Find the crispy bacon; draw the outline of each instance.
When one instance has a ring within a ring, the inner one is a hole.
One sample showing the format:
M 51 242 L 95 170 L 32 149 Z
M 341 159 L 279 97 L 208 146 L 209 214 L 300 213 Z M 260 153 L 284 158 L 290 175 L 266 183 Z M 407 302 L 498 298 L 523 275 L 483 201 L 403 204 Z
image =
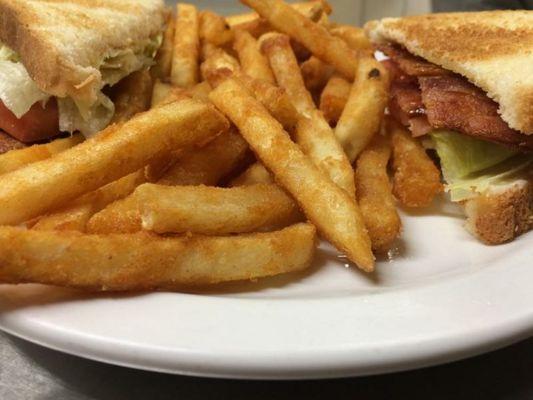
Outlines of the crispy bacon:
M 469 82 L 462 76 L 455 74 L 410 53 L 402 47 L 392 44 L 386 44 L 378 48 L 391 59 L 384 61 L 393 78 L 389 110 L 392 115 L 405 126 L 409 126 L 414 136 L 419 136 L 439 128 L 455 130 L 477 138 L 498 143 L 525 151 L 533 151 L 533 136 L 524 135 L 508 126 L 498 113 L 498 104 L 488 97 L 487 94 Z
M 17 149 L 24 148 L 25 146 L 23 143 L 15 139 L 9 135 L 4 132 L 0 131 L 0 154 L 3 154 L 9 151 Z
M 498 105 L 482 91 L 462 77 L 454 75 L 446 76 L 420 77 L 419 82 L 422 95 L 422 100 L 426 108 L 428 120 L 432 127 L 449 129 L 459 131 L 478 138 L 514 147 L 533 150 L 533 137 L 528 137 L 509 127 L 501 118 L 498 113 Z

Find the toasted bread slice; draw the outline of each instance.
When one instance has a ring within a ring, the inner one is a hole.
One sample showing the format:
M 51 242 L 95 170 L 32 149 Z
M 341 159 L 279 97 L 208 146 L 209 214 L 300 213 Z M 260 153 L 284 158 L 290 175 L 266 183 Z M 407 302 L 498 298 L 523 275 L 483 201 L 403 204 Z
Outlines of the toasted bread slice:
M 393 42 L 403 45 L 412 53 L 447 69 L 464 76 L 474 84 L 487 92 L 488 96 L 500 104 L 499 112 L 510 127 L 529 135 L 533 134 L 533 11 L 489 11 L 485 12 L 436 14 L 401 18 L 386 18 L 382 20 L 369 22 L 365 28 L 372 41 L 376 43 Z
M 131 48 L 137 44 L 155 36 L 162 30 L 164 22 L 164 9 L 163 0 L 0 0 L 0 41 L 18 53 L 30 76 L 42 91 L 58 97 L 71 97 L 78 100 L 90 101 L 95 99 L 97 92 L 103 87 L 100 66 L 105 58 L 114 55 L 118 51 Z
M 533 228 L 533 179 L 518 179 L 514 182 L 504 186 L 495 187 L 478 197 L 465 202 L 464 207 L 467 218 L 466 229 L 480 240 L 488 244 L 499 244 L 510 241 Z

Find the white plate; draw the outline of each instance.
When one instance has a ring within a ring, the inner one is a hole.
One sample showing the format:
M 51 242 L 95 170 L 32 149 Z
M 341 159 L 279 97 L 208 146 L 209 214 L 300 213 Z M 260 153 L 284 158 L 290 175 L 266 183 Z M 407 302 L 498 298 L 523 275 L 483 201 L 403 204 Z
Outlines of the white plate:
M 485 352 L 529 336 L 533 333 L 533 235 L 527 235 L 507 245 L 496 247 L 481 246 L 462 229 L 462 218 L 452 211 L 433 216 L 431 212 L 404 217 L 404 240 L 395 259 L 380 261 L 375 277 L 366 276 L 345 264 L 329 246 L 322 245 L 314 268 L 306 274 L 226 287 L 223 292 L 198 294 L 162 293 L 119 296 L 86 296 L 70 291 L 34 285 L 14 287 L 0 286 L 0 326 L 3 330 L 45 346 L 92 359 L 144 369 L 202 376 L 248 378 L 306 378 L 351 376 L 396 371 L 441 363 Z

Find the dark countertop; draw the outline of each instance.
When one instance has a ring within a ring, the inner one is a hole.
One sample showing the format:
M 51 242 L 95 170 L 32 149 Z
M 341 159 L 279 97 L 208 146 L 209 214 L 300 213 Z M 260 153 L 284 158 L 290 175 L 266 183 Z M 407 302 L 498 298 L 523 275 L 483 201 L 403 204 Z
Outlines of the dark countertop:
M 520 400 L 533 399 L 533 339 L 518 344 L 489 354 L 460 362 L 421 370 L 380 376 L 322 381 L 308 381 L 280 382 L 221 380 L 177 376 L 139 371 L 86 360 L 47 349 L 4 334 L 0 334 L 0 400 L 97 400 L 206 399 L 315 399 L 413 399 L 420 398 L 436 400 L 443 399 L 505 399 Z

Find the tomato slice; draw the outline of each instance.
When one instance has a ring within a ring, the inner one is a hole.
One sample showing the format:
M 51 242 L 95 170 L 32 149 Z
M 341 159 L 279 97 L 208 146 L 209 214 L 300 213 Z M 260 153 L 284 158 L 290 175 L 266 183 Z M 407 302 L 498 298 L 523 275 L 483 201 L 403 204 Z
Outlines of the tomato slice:
M 53 98 L 46 103 L 44 109 L 40 102 L 34 104 L 26 114 L 19 119 L 0 101 L 0 129 L 6 132 L 18 140 L 24 143 L 30 143 L 50 138 L 59 133 L 59 119 L 57 101 Z

